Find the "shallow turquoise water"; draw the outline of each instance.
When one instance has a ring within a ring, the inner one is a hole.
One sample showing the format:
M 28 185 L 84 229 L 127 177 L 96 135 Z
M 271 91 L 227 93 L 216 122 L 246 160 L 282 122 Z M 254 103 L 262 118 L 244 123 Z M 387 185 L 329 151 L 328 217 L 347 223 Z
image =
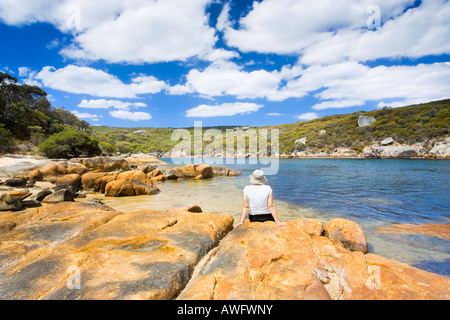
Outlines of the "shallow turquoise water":
M 279 168 L 276 174 L 268 176 L 268 183 L 273 189 L 276 204 L 280 217 L 286 221 L 303 217 L 312 217 L 320 220 L 324 223 L 336 217 L 347 218 L 358 222 L 364 229 L 369 245 L 369 251 L 432 272 L 450 276 L 450 242 L 438 238 L 427 236 L 382 234 L 376 231 L 377 227 L 397 223 L 448 223 L 450 219 L 449 183 L 450 173 L 450 161 L 444 160 L 311 159 L 280 159 Z M 164 210 L 174 204 L 198 204 L 204 211 L 230 214 L 239 220 L 242 204 L 242 190 L 248 183 L 248 177 L 254 169 L 269 167 L 261 164 L 249 164 L 248 158 L 245 164 L 234 163 L 220 165 L 242 171 L 244 175 L 237 177 L 219 177 L 209 180 L 192 180 L 158 183 L 162 192 L 154 196 L 113 199 L 104 198 L 104 201 L 119 210 L 130 211 L 145 209 L 153 209 Z M 172 165 L 171 159 L 161 159 Z

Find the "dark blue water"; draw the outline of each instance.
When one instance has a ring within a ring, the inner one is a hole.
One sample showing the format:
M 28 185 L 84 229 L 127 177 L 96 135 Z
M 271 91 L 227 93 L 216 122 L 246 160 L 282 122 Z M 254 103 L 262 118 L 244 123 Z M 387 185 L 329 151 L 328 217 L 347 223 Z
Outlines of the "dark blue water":
M 449 221 L 450 215 L 449 183 L 450 179 L 450 161 L 394 160 L 324 159 L 281 159 L 279 173 L 270 177 L 270 183 L 279 198 L 306 207 L 310 207 L 328 214 L 347 217 L 356 221 L 365 221 L 370 220 L 403 223 L 440 223 Z
M 325 222 L 338 217 L 345 218 L 358 222 L 363 228 L 369 243 L 369 251 L 415 266 L 428 271 L 450 276 L 450 242 L 431 236 L 381 234 L 377 233 L 376 228 L 394 223 L 448 223 L 450 219 L 450 161 L 446 160 L 328 159 L 279 159 L 279 168 L 276 174 L 268 176 L 268 183 L 273 189 L 275 198 L 299 207 L 313 210 L 319 219 Z M 226 180 L 230 187 L 241 189 L 248 184 L 248 176 L 256 169 L 263 169 L 269 165 L 249 164 L 248 158 L 245 164 L 238 164 L 236 159 L 233 164 L 216 164 L 242 171 L 244 175 Z M 171 164 L 171 159 L 162 159 Z M 279 212 L 281 218 L 284 212 Z

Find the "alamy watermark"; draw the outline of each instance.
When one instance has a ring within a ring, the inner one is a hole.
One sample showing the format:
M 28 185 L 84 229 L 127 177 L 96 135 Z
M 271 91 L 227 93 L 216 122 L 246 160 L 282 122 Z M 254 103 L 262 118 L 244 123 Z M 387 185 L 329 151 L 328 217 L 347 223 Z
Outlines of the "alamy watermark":
M 183 129 L 177 129 L 173 131 L 171 139 L 179 143 L 171 150 L 171 156 L 173 163 L 177 165 L 184 164 L 198 164 L 205 163 L 210 165 L 243 164 L 261 164 L 263 170 L 266 175 L 274 175 L 278 172 L 279 166 L 279 129 L 260 129 L 248 128 L 244 129 L 240 127 L 231 129 L 226 129 L 224 134 L 223 130 L 215 129 L 211 129 L 203 130 L 202 121 L 195 121 L 193 130 Z
M 66 12 L 68 14 L 68 18 L 66 20 L 66 26 L 68 30 L 81 30 L 81 9 L 79 6 L 75 5 L 71 5 L 67 7 Z
M 377 30 L 381 28 L 381 10 L 379 6 L 377 5 L 369 5 L 366 11 L 368 15 L 369 14 L 370 14 L 369 18 L 366 21 L 367 28 L 373 30 Z

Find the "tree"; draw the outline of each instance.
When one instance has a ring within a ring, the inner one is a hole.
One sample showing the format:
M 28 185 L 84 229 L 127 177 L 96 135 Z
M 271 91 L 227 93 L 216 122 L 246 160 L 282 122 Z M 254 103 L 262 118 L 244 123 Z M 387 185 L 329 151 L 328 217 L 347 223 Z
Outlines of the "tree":
M 97 139 L 91 137 L 85 133 L 71 129 L 51 135 L 48 140 L 39 146 L 39 151 L 44 153 L 48 158 L 69 158 L 83 156 L 95 156 L 101 154 L 101 150 Z
M 4 125 L 0 123 L 0 152 L 5 152 L 13 145 L 13 141 L 11 132 L 3 127 L 4 127 Z
M 37 86 L 32 86 L 24 84 L 19 84 L 17 79 L 6 73 L 0 72 L 0 123 L 3 123 L 5 128 L 11 132 L 14 138 L 25 140 L 30 139 L 33 133 L 26 128 L 39 126 L 42 129 L 39 134 L 46 136 L 63 131 L 67 126 L 72 127 L 84 132 L 89 132 L 90 128 L 88 123 L 81 121 L 72 113 L 62 108 L 54 108 L 48 100 L 46 92 Z

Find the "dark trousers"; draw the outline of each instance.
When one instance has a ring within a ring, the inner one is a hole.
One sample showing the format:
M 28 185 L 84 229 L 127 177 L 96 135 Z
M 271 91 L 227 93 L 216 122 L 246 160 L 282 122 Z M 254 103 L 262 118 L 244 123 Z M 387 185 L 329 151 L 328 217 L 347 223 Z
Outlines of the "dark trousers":
M 272 215 L 273 214 L 267 214 L 255 215 L 249 214 L 249 220 L 252 222 L 260 222 L 271 221 L 275 221 Z

